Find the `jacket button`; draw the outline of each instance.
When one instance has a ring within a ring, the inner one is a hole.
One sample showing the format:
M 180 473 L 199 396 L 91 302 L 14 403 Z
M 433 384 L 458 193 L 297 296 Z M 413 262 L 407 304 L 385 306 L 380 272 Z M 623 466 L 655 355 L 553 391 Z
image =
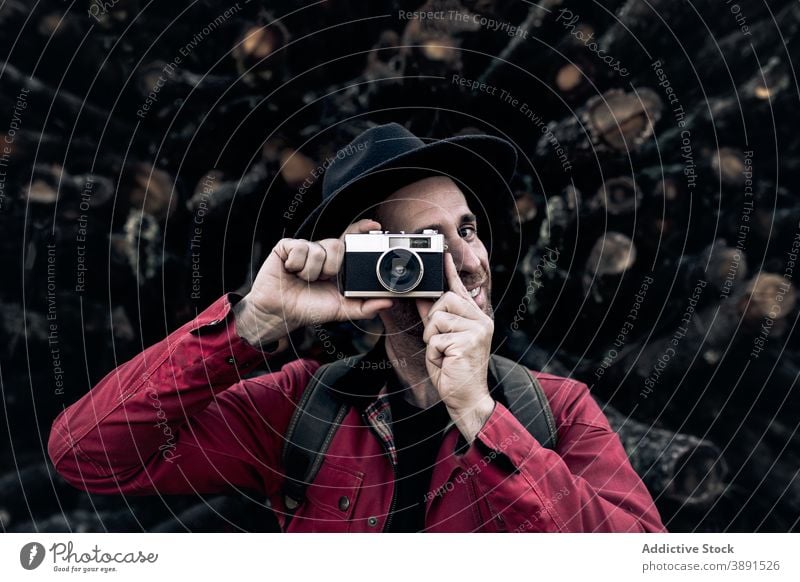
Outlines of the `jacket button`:
M 350 504 L 350 499 L 346 496 L 341 496 L 338 502 L 338 506 L 341 511 L 345 511 L 349 508 Z
M 369 525 L 369 526 L 374 527 L 377 525 L 378 521 L 376 517 L 372 516 L 370 516 L 367 521 Z
M 233 356 L 231 356 L 225 359 L 226 363 L 233 365 L 235 362 L 235 360 Z

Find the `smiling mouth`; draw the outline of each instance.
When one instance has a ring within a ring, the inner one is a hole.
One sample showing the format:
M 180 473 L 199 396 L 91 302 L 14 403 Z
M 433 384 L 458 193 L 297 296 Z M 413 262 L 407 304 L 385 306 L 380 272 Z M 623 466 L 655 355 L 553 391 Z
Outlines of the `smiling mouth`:
M 470 296 L 473 298 L 477 297 L 480 292 L 481 288 L 481 286 L 477 286 L 479 287 L 476 287 L 469 292 Z

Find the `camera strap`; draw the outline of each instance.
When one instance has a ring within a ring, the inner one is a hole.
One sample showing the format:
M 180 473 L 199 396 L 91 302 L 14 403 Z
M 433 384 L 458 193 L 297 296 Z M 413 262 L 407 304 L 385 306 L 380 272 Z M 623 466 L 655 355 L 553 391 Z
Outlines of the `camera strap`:
M 342 379 L 351 380 L 347 375 L 366 354 L 362 354 L 346 361 L 341 360 L 320 366 L 309 382 L 287 429 L 282 457 L 285 474 L 283 493 L 287 513 L 284 526 L 286 530 L 296 509 L 305 501 L 307 488 L 312 484 L 324 460 L 325 454 L 336 432 L 352 405 L 340 397 L 347 393 L 348 387 L 339 385 Z M 549 449 L 555 449 L 557 439 L 556 424 L 550 407 L 539 383 L 524 367 L 505 357 L 492 354 L 488 368 L 491 395 L 504 405 L 542 446 Z

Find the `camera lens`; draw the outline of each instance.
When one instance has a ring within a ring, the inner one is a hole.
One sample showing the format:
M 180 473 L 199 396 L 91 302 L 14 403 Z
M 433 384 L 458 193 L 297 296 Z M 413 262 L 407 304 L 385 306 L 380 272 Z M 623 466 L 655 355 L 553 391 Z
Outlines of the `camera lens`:
M 379 258 L 377 266 L 377 273 L 380 283 L 388 290 L 395 293 L 405 293 L 411 291 L 418 286 L 422 278 L 423 271 L 422 262 L 417 254 L 406 249 L 396 248 L 387 251 Z

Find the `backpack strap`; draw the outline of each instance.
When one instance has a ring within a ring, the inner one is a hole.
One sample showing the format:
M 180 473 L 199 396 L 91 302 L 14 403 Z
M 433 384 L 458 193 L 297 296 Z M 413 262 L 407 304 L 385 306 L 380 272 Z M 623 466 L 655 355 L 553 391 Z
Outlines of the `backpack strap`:
M 306 498 L 306 489 L 314 480 L 336 431 L 341 424 L 351 405 L 340 397 L 344 387 L 338 385 L 340 381 L 367 354 L 362 354 L 346 361 L 341 360 L 322 365 L 312 377 L 304 392 L 287 429 L 283 451 L 283 463 L 285 474 L 283 493 L 287 514 L 284 529 L 288 526 L 294 511 Z M 504 357 L 492 355 L 489 364 L 489 376 L 493 383 L 490 389 L 494 397 L 501 401 L 515 417 L 544 448 L 554 449 L 557 441 L 556 425 L 551 409 L 538 381 L 523 367 Z
M 351 406 L 337 397 L 334 389 L 339 379 L 347 373 L 352 367 L 345 362 L 340 360 L 320 366 L 309 382 L 287 429 L 283 450 L 283 462 L 285 473 L 285 478 L 283 490 L 286 509 L 292 512 L 305 500 L 306 489 L 314 480 L 333 437 Z M 292 514 L 290 512 L 286 520 L 287 527 Z
M 555 449 L 557 442 L 557 431 L 554 416 L 544 393 L 537 379 L 526 369 L 512 360 L 498 355 L 491 355 L 489 363 L 490 378 L 494 379 L 495 386 L 489 388 L 494 397 L 502 402 L 514 416 L 543 447 L 550 449 Z

